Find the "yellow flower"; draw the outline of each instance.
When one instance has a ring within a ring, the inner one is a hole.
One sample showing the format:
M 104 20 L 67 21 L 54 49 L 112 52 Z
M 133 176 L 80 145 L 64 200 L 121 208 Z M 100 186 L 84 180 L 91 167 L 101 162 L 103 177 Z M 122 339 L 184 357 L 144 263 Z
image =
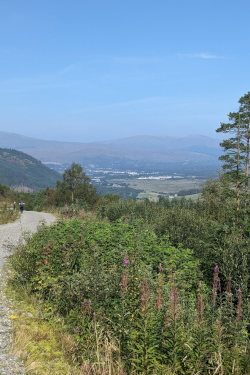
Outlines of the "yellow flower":
M 9 319 L 15 320 L 13 319 L 18 319 L 19 317 L 15 315 L 11 315 L 10 317 L 9 315 Z

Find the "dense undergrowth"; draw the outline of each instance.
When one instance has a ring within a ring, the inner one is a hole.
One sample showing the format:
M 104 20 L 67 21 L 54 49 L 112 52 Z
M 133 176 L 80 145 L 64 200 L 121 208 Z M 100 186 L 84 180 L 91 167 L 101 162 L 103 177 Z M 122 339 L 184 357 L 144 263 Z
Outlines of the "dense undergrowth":
M 0 184 L 0 225 L 15 221 L 18 217 L 18 211 L 14 209 L 13 203 L 16 199 L 15 198 L 15 193 L 11 191 L 9 187 Z
M 247 320 L 248 316 L 247 295 L 248 268 L 247 263 L 249 226 L 243 213 L 240 224 L 232 221 L 233 205 L 229 190 L 226 195 L 223 187 L 209 184 L 203 193 L 203 200 L 196 203 L 184 200 L 171 202 L 163 199 L 157 204 L 150 202 L 121 201 L 110 197 L 103 198 L 96 207 L 95 214 L 88 215 L 76 207 L 66 207 L 63 211 L 63 219 L 50 228 L 44 227 L 19 249 L 11 261 L 14 272 L 11 285 L 18 291 L 23 288 L 43 306 L 42 318 L 46 321 L 62 320 L 64 329 L 74 342 L 73 349 L 64 353 L 82 374 L 110 375 L 141 374 L 249 374 Z M 212 189 L 222 189 L 216 196 L 211 193 Z
M 19 216 L 18 212 L 9 207 L 11 206 L 7 204 L 0 204 L 0 225 L 5 224 L 16 221 L 17 220 Z
M 18 219 L 19 215 L 19 211 L 17 208 L 18 204 L 16 203 L 14 208 L 14 202 L 19 202 L 18 201 L 19 195 L 7 186 L 0 184 L 0 225 L 5 224 L 16 221 Z

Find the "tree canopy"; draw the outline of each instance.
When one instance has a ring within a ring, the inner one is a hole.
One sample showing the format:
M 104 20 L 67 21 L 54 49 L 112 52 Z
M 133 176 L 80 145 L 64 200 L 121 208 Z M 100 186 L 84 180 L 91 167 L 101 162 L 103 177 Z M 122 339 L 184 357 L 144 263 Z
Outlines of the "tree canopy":
M 226 153 L 219 158 L 224 161 L 223 169 L 227 171 L 235 181 L 239 184 L 243 182 L 248 187 L 249 162 L 249 158 L 250 122 L 250 92 L 249 92 L 243 96 L 239 100 L 240 106 L 238 112 L 230 112 L 228 115 L 229 123 L 221 123 L 219 128 L 215 131 L 224 133 L 232 135 L 231 137 L 226 139 L 221 142 L 221 145 Z
M 94 204 L 98 197 L 95 187 L 91 184 L 90 179 L 85 173 L 81 165 L 76 163 L 72 163 L 71 167 L 65 170 L 63 174 L 63 181 L 58 181 L 57 184 L 56 197 L 57 205 L 61 205 L 67 203 L 87 203 L 91 206 Z

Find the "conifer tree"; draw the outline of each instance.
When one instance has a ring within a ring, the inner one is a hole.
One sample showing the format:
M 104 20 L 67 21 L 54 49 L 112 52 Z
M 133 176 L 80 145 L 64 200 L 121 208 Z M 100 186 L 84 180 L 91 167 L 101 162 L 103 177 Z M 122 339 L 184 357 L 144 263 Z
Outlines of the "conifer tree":
M 244 185 L 246 191 L 248 190 L 249 168 L 249 146 L 250 132 L 249 128 L 250 122 L 250 91 L 247 94 L 241 97 L 239 101 L 240 105 L 238 112 L 230 112 L 228 116 L 230 122 L 226 123 L 221 123 L 221 126 L 215 131 L 226 133 L 231 135 L 231 137 L 222 141 L 220 144 L 223 147 L 225 154 L 220 157 L 220 160 L 224 161 L 223 168 L 235 184 L 237 207 L 237 219 L 239 215 L 240 205 L 240 194 Z
M 239 112 L 241 117 L 242 127 L 242 134 L 243 150 L 245 154 L 245 176 L 246 176 L 245 180 L 246 190 L 248 189 L 249 179 L 249 160 L 250 138 L 250 92 L 248 92 L 248 93 L 241 97 L 239 101 L 240 105 Z

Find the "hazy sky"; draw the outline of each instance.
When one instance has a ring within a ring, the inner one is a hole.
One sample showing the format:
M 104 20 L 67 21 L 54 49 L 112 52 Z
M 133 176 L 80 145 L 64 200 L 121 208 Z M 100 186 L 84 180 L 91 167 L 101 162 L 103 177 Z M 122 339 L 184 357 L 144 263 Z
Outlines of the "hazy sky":
M 40 138 L 77 141 L 85 141 L 109 139 L 140 134 L 162 135 L 201 134 L 216 136 L 215 130 L 221 121 L 225 121 L 227 112 L 238 108 L 238 99 L 250 90 L 250 0 L 244 0 L 59 0 L 0 0 L 0 130 L 9 131 Z

